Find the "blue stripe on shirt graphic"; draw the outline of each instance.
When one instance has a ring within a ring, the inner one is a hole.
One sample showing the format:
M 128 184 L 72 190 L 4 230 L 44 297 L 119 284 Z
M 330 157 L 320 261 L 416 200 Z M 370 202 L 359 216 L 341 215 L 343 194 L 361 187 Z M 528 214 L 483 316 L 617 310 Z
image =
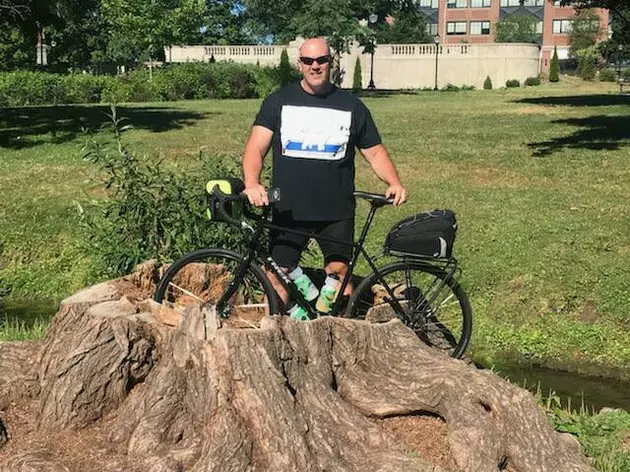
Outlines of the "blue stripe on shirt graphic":
M 286 145 L 285 151 L 308 151 L 320 153 L 330 154 L 334 154 L 338 152 L 342 145 L 338 144 L 313 144 L 305 145 L 304 143 L 291 141 Z

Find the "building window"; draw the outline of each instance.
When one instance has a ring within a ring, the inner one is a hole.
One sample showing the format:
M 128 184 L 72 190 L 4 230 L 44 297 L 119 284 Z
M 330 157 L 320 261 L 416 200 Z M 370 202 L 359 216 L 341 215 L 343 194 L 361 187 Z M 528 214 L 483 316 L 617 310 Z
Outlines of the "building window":
M 552 29 L 552 34 L 567 34 L 571 31 L 572 27 L 572 21 L 565 19 L 563 20 L 553 20 Z
M 524 0 L 523 6 L 527 6 L 531 7 L 536 6 L 544 6 L 544 1 L 546 0 Z
M 470 35 L 490 35 L 490 21 L 470 21 Z
M 471 8 L 486 8 L 491 6 L 491 0 L 471 0 L 470 5 Z
M 439 0 L 419 0 L 419 7 L 421 8 L 425 8 L 438 9 Z
M 536 28 L 535 30 L 536 34 L 542 34 L 543 32 L 543 21 L 538 21 L 536 24 Z
M 447 7 L 450 8 L 466 8 L 467 6 L 467 0 L 447 0 Z
M 438 34 L 438 24 L 436 23 L 427 23 L 426 26 L 426 31 L 428 35 L 433 36 L 434 36 Z
M 465 35 L 466 33 L 466 22 L 464 21 L 462 22 L 447 22 L 447 35 Z
M 500 6 L 503 7 L 517 7 L 521 5 L 521 0 L 500 0 Z

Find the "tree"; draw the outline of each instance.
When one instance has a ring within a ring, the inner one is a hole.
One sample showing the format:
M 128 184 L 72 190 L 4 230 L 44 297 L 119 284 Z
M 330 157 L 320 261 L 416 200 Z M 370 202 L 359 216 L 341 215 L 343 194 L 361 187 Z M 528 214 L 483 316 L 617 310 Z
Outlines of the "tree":
M 596 69 L 597 53 L 596 48 L 593 46 L 586 48 L 582 49 L 577 52 L 578 60 L 578 66 L 577 71 L 579 76 L 584 80 L 591 81 L 595 79 L 597 68 Z
M 298 323 L 285 316 L 263 317 L 252 313 L 225 320 L 225 330 L 212 307 L 191 306 L 180 311 L 150 300 L 160 268 L 149 262 L 129 276 L 90 287 L 63 301 L 45 336 L 41 341 L 0 343 L 0 404 L 3 408 L 1 427 L 4 442 L 15 443 L 0 460 L 0 470 L 215 471 L 397 471 L 429 472 L 441 470 L 388 431 L 387 421 L 411 419 L 416 428 L 431 417 L 446 428 L 448 449 L 454 465 L 449 470 L 481 471 L 502 470 L 572 472 L 589 472 L 594 469 L 574 436 L 555 431 L 531 393 L 491 373 L 434 352 L 397 319 L 375 322 L 329 317 Z M 226 267 L 197 264 L 188 275 L 213 291 L 232 279 Z M 30 420 L 19 432 L 15 424 Z
M 572 27 L 568 36 L 570 48 L 569 54 L 573 57 L 577 57 L 578 51 L 588 48 L 596 44 L 598 34 L 600 29 L 599 18 L 591 9 L 587 10 L 579 10 L 572 22 Z
M 142 0 L 101 0 L 104 19 L 109 28 L 110 32 L 108 47 L 108 54 L 112 59 L 126 62 L 144 60 L 162 57 L 164 47 L 173 44 L 185 44 L 190 43 L 199 36 L 200 29 L 204 24 L 207 17 L 207 8 L 204 0 L 157 0 L 149 2 Z
M 549 80 L 551 82 L 559 82 L 559 60 L 556 46 L 554 46 L 554 52 L 550 63 Z
M 430 38 L 426 28 L 426 24 L 425 17 L 415 9 L 411 10 L 404 9 L 394 19 L 393 17 L 391 24 L 385 21 L 380 22 L 376 34 L 377 43 L 384 44 L 399 44 L 420 43 L 429 42 Z
M 362 74 L 360 58 L 358 56 L 355 63 L 355 66 L 353 76 L 353 83 L 352 88 L 354 91 L 358 91 L 362 90 Z
M 622 44 L 630 44 L 630 6 L 627 0 L 561 0 L 561 4 L 565 6 L 570 5 L 574 6 L 577 10 L 582 10 L 594 8 L 604 8 L 610 10 L 611 19 L 611 23 L 618 22 L 618 28 L 613 33 L 613 39 Z
M 525 13 L 518 12 L 499 21 L 495 25 L 495 42 L 511 43 L 515 42 L 524 43 L 539 43 L 541 35 L 536 32 L 536 25 L 538 20 L 535 16 Z
M 294 72 L 289 61 L 288 54 L 286 48 L 283 48 L 280 58 L 280 63 L 278 68 L 278 72 L 281 86 L 286 85 L 294 81 Z
M 486 90 L 492 90 L 493 87 L 492 82 L 489 76 L 487 76 L 484 82 L 483 87 Z

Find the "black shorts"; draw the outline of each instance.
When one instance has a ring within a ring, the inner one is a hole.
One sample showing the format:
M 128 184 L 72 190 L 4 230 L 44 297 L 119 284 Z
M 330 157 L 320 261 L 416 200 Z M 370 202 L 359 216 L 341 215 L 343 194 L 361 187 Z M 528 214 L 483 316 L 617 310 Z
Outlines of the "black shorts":
M 297 221 L 281 213 L 274 216 L 273 223 L 276 225 L 307 232 L 319 236 L 334 238 L 349 243 L 345 244 L 323 240 L 317 240 L 324 257 L 325 264 L 335 261 L 347 263 L 351 260 L 354 235 L 354 218 L 334 221 Z M 280 267 L 291 269 L 299 264 L 301 254 L 309 241 L 310 237 L 273 229 L 270 234 L 270 240 L 271 256 Z

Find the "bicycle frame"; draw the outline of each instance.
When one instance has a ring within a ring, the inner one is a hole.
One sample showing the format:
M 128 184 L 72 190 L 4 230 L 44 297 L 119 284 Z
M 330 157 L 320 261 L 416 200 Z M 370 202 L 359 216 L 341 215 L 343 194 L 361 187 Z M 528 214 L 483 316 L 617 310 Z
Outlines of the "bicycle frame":
M 360 255 L 362 255 L 389 295 L 393 308 L 400 313 L 405 313 L 389 285 L 378 274 L 378 269 L 374 261 L 363 247 L 376 212 L 384 204 L 371 200 L 369 212 L 357 241 L 349 242 L 276 225 L 268 221 L 270 207 L 265 208 L 262 217 L 256 217 L 257 224 L 255 228 L 243 221 L 238 221 L 226 216 L 226 220 L 231 223 L 247 229 L 252 233 L 242 263 L 239 267 L 236 275 L 217 304 L 221 308 L 230 298 L 243 280 L 248 267 L 253 262 L 259 260 L 269 272 L 273 273 L 292 299 L 300 306 L 306 310 L 311 318 L 316 318 L 319 314 L 298 290 L 285 271 L 272 259 L 267 250 L 261 247 L 259 240 L 264 230 L 270 229 L 283 231 L 312 238 L 316 240 L 329 241 L 345 245 L 352 246 L 352 256 L 348 266 L 348 270 L 341 283 L 338 294 L 343 294 L 351 278 Z M 328 315 L 335 316 L 339 315 L 343 297 L 337 296 Z M 455 264 L 453 272 L 457 269 Z

